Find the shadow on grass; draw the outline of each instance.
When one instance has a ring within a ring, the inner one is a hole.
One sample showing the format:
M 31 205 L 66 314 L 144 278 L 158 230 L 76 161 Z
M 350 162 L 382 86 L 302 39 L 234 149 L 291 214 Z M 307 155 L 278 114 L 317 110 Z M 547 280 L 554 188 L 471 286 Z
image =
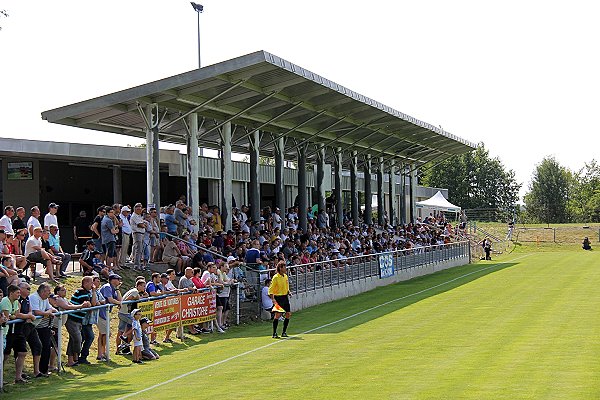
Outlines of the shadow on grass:
M 308 308 L 294 314 L 289 331 L 291 337 L 285 340 L 302 341 L 301 332 L 320 334 L 329 334 L 341 332 L 361 325 L 431 297 L 453 290 L 489 275 L 520 264 L 516 262 L 491 262 L 481 261 L 476 264 L 469 264 L 375 289 L 355 296 Z M 87 366 L 77 367 L 77 374 L 68 369 L 66 373 L 43 380 L 35 380 L 35 383 L 24 386 L 8 385 L 6 390 L 10 398 L 55 398 L 68 398 L 75 390 L 78 396 L 87 395 L 115 398 L 131 392 L 129 386 L 118 380 L 82 380 L 82 378 L 100 376 L 117 368 L 123 370 L 123 375 L 133 373 L 138 366 L 130 364 L 130 356 L 126 359 L 119 356 L 118 362 L 100 363 Z M 224 335 L 213 334 L 209 335 L 189 336 L 185 343 L 177 340 L 172 344 L 155 347 L 161 357 L 173 354 L 215 341 L 225 341 L 244 338 L 263 337 L 269 341 L 272 331 L 270 320 L 262 322 L 253 322 L 233 327 Z M 159 365 L 161 360 L 148 362 Z M 71 384 L 61 386 L 62 382 Z M 159 339 L 164 334 L 159 333 Z M 159 382 L 148 382 L 152 384 Z

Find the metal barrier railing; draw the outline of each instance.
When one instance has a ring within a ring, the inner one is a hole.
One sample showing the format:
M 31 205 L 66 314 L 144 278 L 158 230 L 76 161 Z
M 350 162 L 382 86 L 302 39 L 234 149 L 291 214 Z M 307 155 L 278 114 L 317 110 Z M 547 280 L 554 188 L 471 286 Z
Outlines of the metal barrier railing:
M 187 241 L 184 242 L 187 244 L 193 246 L 197 249 L 199 249 L 209 253 L 210 254 L 216 257 L 226 260 L 228 258 L 222 254 L 210 250 L 204 246 L 198 245 L 194 243 Z M 177 240 L 184 241 L 183 239 L 177 236 L 170 234 L 166 232 L 161 232 L 160 234 Z
M 291 294 L 305 293 L 312 290 L 317 290 L 379 275 L 379 256 L 386 254 L 391 254 L 395 271 L 400 271 L 465 257 L 470 257 L 470 248 L 468 240 L 441 245 L 431 245 L 411 249 L 407 249 L 364 255 L 297 265 L 287 266 Z M 256 285 L 259 292 L 260 286 L 260 274 L 266 274 L 271 275 L 275 273 L 275 269 L 266 269 L 262 270 L 249 270 L 257 276 L 249 283 Z
M 60 311 L 54 314 L 54 318 L 58 318 L 57 339 L 57 350 L 56 348 L 58 374 L 62 369 L 62 334 L 63 320 L 60 316 L 85 311 L 92 311 L 106 308 L 107 317 L 106 322 L 106 332 L 110 332 L 110 313 L 115 304 L 105 304 L 96 306 L 74 310 Z M 185 294 L 208 292 L 214 290 L 211 288 L 204 288 L 202 289 L 192 290 L 133 300 L 122 301 L 120 305 L 124 305 L 149 301 L 153 301 L 176 296 L 181 296 Z M 2 391 L 4 384 L 4 341 L 0 338 L 0 391 Z M 240 317 L 239 298 L 240 296 L 238 283 L 233 283 L 229 286 L 235 286 L 237 299 L 236 304 L 236 324 L 240 324 Z M 0 333 L 3 334 L 3 329 L 8 329 L 8 325 L 25 322 L 23 319 L 14 319 L 6 323 L 7 326 L 0 328 Z M 106 360 L 110 361 L 110 341 L 107 336 L 106 345 Z M 41 319 L 41 316 L 36 316 L 36 319 Z M 180 327 L 183 326 L 180 319 Z

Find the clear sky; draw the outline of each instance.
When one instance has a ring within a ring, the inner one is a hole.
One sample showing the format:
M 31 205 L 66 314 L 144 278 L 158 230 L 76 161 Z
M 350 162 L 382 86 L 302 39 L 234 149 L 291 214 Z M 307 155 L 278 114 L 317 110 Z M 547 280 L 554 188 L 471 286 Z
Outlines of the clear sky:
M 396 109 L 476 143 L 483 141 L 493 156 L 498 156 L 508 168 L 515 170 L 517 178 L 526 188 L 536 163 L 553 154 L 561 164 L 579 170 L 585 162 L 597 157 L 600 141 L 595 117 L 598 113 L 600 88 L 600 54 L 598 50 L 600 2 L 572 0 L 568 2 L 546 1 L 349 1 L 203 0 L 205 11 L 201 16 L 202 64 L 207 65 L 263 49 Z M 117 0 L 95 1 L 38 1 L 0 0 L 0 9 L 7 9 L 10 18 L 0 18 L 0 137 L 122 145 L 139 143 L 132 138 L 54 125 L 41 120 L 40 112 L 197 68 L 197 16 L 188 1 Z

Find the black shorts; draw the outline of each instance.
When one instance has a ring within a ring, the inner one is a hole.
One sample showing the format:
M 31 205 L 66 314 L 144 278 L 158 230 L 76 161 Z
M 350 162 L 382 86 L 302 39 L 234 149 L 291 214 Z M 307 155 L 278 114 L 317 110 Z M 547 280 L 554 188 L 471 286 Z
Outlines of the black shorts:
M 26 340 L 24 336 L 20 334 L 9 333 L 6 337 L 6 346 L 4 350 L 4 355 L 6 356 L 10 355 L 12 349 L 14 351 L 14 356 L 17 357 L 18 353 L 27 353 Z
M 217 296 L 216 301 L 216 306 L 219 307 L 223 307 L 223 311 L 225 311 L 230 310 L 229 301 L 229 297 L 221 297 Z
M 103 245 L 104 253 L 107 257 L 111 258 L 116 257 L 116 245 L 115 241 L 111 241 Z
M 291 312 L 291 307 L 289 302 L 289 298 L 286 294 L 285 296 L 274 296 L 274 298 L 278 305 L 282 308 L 287 312 Z
M 45 263 L 45 261 L 40 250 L 33 252 L 28 255 L 27 258 L 28 261 L 36 263 Z

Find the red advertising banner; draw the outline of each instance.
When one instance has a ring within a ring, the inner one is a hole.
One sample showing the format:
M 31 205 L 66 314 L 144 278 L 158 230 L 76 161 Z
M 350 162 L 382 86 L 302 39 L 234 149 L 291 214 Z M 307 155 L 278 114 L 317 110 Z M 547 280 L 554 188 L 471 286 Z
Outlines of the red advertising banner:
M 193 294 L 181 295 L 181 319 L 183 325 L 189 325 L 203 323 L 215 319 L 216 315 L 216 293 L 213 291 L 209 292 L 205 292 Z
M 180 307 L 180 297 L 175 296 L 153 301 L 153 309 L 154 309 L 152 321 L 153 321 L 153 327 L 154 331 L 161 331 L 169 329 L 175 329 L 179 325 Z

